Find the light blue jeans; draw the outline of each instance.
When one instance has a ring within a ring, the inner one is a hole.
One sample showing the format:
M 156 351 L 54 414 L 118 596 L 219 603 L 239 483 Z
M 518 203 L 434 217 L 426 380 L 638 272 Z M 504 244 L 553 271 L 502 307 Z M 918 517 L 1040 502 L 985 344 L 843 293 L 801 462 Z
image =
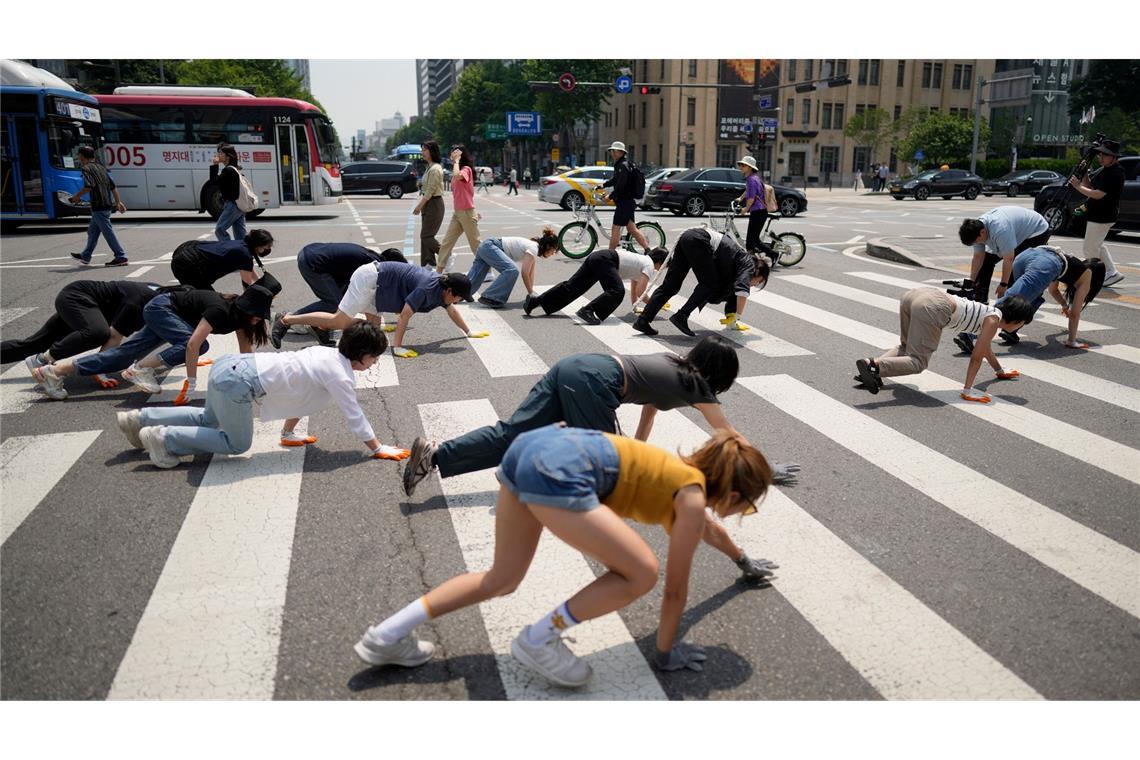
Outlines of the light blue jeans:
M 115 258 L 128 258 L 113 230 L 111 219 L 112 210 L 93 210 L 87 233 L 87 241 L 86 245 L 80 254 L 85 261 L 89 261 L 98 243 L 100 234 L 105 238 Z
M 195 326 L 189 324 L 176 313 L 172 307 L 170 294 L 161 294 L 151 299 L 143 309 L 144 325 L 117 347 L 78 358 L 75 362 L 77 374 L 85 376 L 108 373 L 125 369 L 133 362 L 143 359 L 156 348 L 165 343 L 171 344 L 158 355 L 161 360 L 168 368 L 180 365 L 185 361 L 186 344 L 192 336 Z M 209 342 L 204 340 L 199 349 L 201 356 L 209 351 Z
M 254 400 L 266 395 L 259 380 L 253 355 L 233 354 L 220 357 L 211 368 L 205 407 L 149 407 L 141 410 L 141 426 L 167 426 L 164 444 L 171 455 L 182 456 L 202 453 L 239 454 L 251 448 L 253 434 Z
M 233 227 L 234 239 L 241 240 L 245 238 L 247 231 L 244 211 L 240 211 L 234 201 L 226 201 L 221 214 L 218 219 L 215 229 L 216 238 L 220 241 L 226 241 L 231 239 L 229 229 Z
M 1044 303 L 1044 292 L 1053 281 L 1062 273 L 1064 265 L 1059 255 L 1044 247 L 1027 249 L 1015 257 L 1012 274 L 1014 281 L 1002 298 L 996 301 L 994 306 L 1000 306 L 1003 301 L 1017 294 L 1033 304 L 1034 312 Z
M 500 275 L 489 288 L 481 295 L 488 300 L 504 304 L 509 297 L 519 274 L 519 266 L 505 253 L 500 237 L 484 240 L 477 248 L 472 266 L 468 273 L 468 277 L 471 282 L 471 291 L 473 295 L 481 287 L 490 269 L 495 269 Z

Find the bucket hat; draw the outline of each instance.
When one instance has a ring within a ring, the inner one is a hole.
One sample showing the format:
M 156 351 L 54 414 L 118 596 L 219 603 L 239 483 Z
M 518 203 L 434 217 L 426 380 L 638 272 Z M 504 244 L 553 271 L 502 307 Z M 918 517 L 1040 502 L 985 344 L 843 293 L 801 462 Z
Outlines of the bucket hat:
M 612 151 L 615 150 L 619 150 L 626 153 L 626 147 L 624 143 L 620 141 L 614 141 L 611 145 L 608 150 Z
M 271 306 L 274 295 L 270 290 L 260 285 L 255 284 L 247 288 L 244 293 L 239 296 L 234 303 L 234 308 L 246 314 L 259 317 L 266 321 L 271 320 Z
M 750 167 L 754 172 L 759 170 L 755 160 L 753 156 L 746 156 L 736 163 L 738 166 L 743 165 Z
M 1116 157 L 1120 157 L 1120 142 L 1115 140 L 1107 140 L 1107 138 L 1094 147 L 1096 151 L 1110 156 Z

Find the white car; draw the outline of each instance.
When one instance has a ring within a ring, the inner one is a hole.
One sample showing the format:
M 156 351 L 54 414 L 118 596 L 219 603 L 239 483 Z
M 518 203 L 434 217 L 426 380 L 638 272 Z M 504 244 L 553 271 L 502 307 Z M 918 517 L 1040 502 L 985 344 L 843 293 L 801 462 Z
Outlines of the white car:
M 653 183 L 663 181 L 683 172 L 688 171 L 688 167 L 667 167 L 661 168 L 646 176 L 646 186 L 647 192 Z M 655 207 L 647 204 L 646 198 L 641 198 L 639 204 L 639 208 L 643 210 L 660 210 L 660 207 Z
M 538 197 L 540 201 L 558 204 L 564 209 L 571 210 L 581 204 L 594 187 L 599 187 L 613 176 L 614 171 L 612 167 L 604 166 L 589 166 L 577 168 L 560 174 L 540 178 Z M 612 201 L 607 205 L 613 205 Z

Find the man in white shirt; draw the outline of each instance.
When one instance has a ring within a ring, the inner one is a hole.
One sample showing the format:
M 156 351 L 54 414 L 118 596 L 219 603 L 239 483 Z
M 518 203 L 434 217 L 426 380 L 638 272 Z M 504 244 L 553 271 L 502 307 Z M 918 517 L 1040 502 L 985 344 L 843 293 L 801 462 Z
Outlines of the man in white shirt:
M 528 317 L 534 309 L 541 307 L 547 315 L 559 312 L 577 298 L 583 295 L 596 283 L 601 283 L 604 292 L 575 313 L 579 318 L 591 326 L 599 324 L 616 310 L 625 292 L 624 280 L 630 280 L 631 303 L 635 303 L 648 286 L 655 272 L 661 268 L 669 254 L 667 248 L 659 247 L 650 251 L 649 256 L 624 250 L 604 250 L 591 253 L 571 278 L 547 290 L 540 295 L 528 295 L 524 302 L 524 311 Z

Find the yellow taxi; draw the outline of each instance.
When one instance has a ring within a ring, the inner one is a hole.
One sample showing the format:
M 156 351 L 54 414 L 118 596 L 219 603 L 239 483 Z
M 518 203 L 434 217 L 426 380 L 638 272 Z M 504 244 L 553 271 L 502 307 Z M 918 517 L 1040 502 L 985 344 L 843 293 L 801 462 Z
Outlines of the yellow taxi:
M 560 174 L 540 177 L 538 197 L 540 201 L 554 203 L 567 210 L 573 210 L 587 198 L 595 187 L 599 187 L 613 177 L 614 171 L 611 166 L 586 166 L 570 170 Z M 613 201 L 606 201 L 606 205 L 614 205 Z

